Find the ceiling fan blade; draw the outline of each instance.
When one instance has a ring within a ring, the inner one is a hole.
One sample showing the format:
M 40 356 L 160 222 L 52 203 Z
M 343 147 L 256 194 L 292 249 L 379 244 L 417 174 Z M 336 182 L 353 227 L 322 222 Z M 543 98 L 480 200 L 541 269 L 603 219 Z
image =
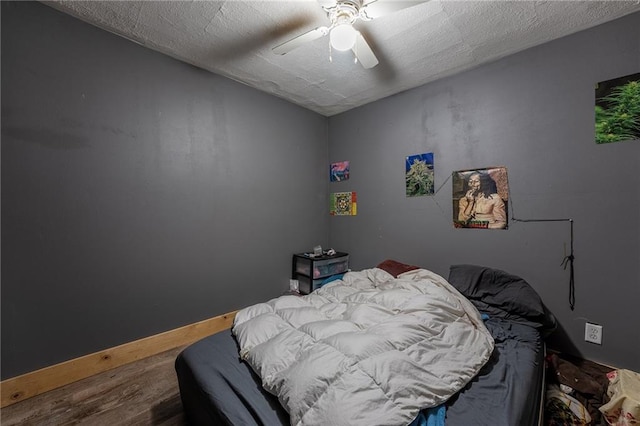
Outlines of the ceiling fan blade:
M 360 10 L 361 17 L 366 20 L 370 20 L 378 18 L 382 16 L 390 14 L 394 12 L 426 2 L 427 0 L 371 0 L 364 5 Z
M 369 69 L 375 67 L 379 62 L 369 45 L 361 34 L 358 32 L 356 39 L 356 43 L 352 49 L 356 57 L 365 69 Z
M 337 0 L 317 0 L 317 1 L 320 5 L 322 8 L 327 9 L 333 7 L 337 4 Z
M 283 55 L 302 45 L 306 43 L 317 39 L 325 35 L 329 32 L 327 27 L 322 26 L 300 35 L 273 48 L 272 51 L 277 54 Z

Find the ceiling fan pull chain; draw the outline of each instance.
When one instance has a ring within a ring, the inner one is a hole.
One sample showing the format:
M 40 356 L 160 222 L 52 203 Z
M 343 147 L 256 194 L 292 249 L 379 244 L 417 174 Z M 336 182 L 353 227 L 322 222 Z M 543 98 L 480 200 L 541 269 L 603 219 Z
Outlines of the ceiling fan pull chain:
M 357 41 L 354 47 L 354 64 L 357 64 L 358 62 L 358 44 Z

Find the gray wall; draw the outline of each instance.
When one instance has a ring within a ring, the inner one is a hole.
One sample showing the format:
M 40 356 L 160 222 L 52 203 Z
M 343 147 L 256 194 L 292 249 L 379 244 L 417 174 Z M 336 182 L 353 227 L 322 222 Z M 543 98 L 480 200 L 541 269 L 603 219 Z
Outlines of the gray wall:
M 330 185 L 329 192 L 358 191 L 358 216 L 331 218 L 330 244 L 351 254 L 353 269 L 368 267 L 386 258 L 422 265 L 446 277 L 450 265 L 460 263 L 479 264 L 503 269 L 528 279 L 563 326 L 551 346 L 578 354 L 592 360 L 640 371 L 640 344 L 637 315 L 640 298 L 640 140 L 599 146 L 594 143 L 594 83 L 640 72 L 640 13 L 635 15 L 543 45 L 478 68 L 336 116 L 329 120 L 330 161 L 351 160 L 351 180 Z M 452 171 L 496 165 L 507 166 L 515 218 L 525 219 L 572 218 L 575 226 L 576 308 L 571 312 L 568 301 L 569 274 L 560 265 L 570 245 L 570 223 L 512 223 L 506 232 L 452 228 L 451 180 L 447 181 Z M 404 163 L 406 155 L 434 152 L 436 187 L 443 186 L 434 197 L 405 198 Z M 604 326 L 602 347 L 583 341 L 585 320 Z
M 34 2 L 2 3 L 2 377 L 5 378 L 224 313 L 276 296 L 288 287 L 292 253 L 328 242 L 327 160 L 327 118 L 157 53 Z
M 328 119 L 235 83 L 189 66 L 92 27 L 38 3 L 2 3 L 2 378 L 8 377 L 207 318 L 276 296 L 287 286 L 291 254 L 319 243 L 350 252 L 353 269 L 367 268 L 388 257 L 425 266 L 446 277 L 451 263 L 474 263 L 501 268 L 527 278 L 558 317 L 568 338 L 554 346 L 603 362 L 640 371 L 636 313 L 640 292 L 639 164 L 640 142 L 626 142 L 597 147 L 593 142 L 593 83 L 640 71 L 640 13 Z M 493 165 L 507 165 L 516 218 L 574 218 L 575 226 L 577 310 L 568 308 L 568 273 L 559 265 L 570 242 L 568 223 L 511 223 L 508 231 L 454 230 L 451 224 L 451 171 Z M 435 152 L 437 196 L 404 198 L 404 157 L 423 152 Z M 359 209 L 357 217 L 328 217 L 327 192 L 357 190 Z M 351 180 L 327 185 L 327 162 L 351 160 Z M 582 342 L 585 320 L 604 325 L 604 344 L 600 347 Z

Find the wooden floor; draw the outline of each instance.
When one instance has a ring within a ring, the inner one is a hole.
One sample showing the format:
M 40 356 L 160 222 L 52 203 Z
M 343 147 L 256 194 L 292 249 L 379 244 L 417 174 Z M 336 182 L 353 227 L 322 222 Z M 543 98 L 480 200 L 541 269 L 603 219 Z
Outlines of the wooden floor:
M 0 422 L 1 426 L 20 425 L 109 425 L 147 425 L 180 426 L 186 425 L 179 394 L 174 364 L 176 357 L 184 347 L 180 347 L 88 378 L 9 406 L 0 410 Z

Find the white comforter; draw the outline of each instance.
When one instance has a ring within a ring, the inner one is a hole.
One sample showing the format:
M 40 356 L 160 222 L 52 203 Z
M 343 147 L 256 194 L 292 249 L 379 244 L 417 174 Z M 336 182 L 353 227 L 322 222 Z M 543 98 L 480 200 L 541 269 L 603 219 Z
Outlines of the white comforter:
M 284 296 L 241 310 L 235 318 L 233 329 L 241 348 L 241 356 L 262 379 L 263 387 L 277 396 L 290 415 L 292 425 L 407 425 L 413 421 L 421 409 L 441 404 L 468 383 L 489 359 L 494 343 L 476 308 L 443 278 L 432 272 L 423 269 L 407 272 L 396 279 L 381 269 L 374 268 L 346 274 L 342 280 L 335 281 L 304 297 Z

